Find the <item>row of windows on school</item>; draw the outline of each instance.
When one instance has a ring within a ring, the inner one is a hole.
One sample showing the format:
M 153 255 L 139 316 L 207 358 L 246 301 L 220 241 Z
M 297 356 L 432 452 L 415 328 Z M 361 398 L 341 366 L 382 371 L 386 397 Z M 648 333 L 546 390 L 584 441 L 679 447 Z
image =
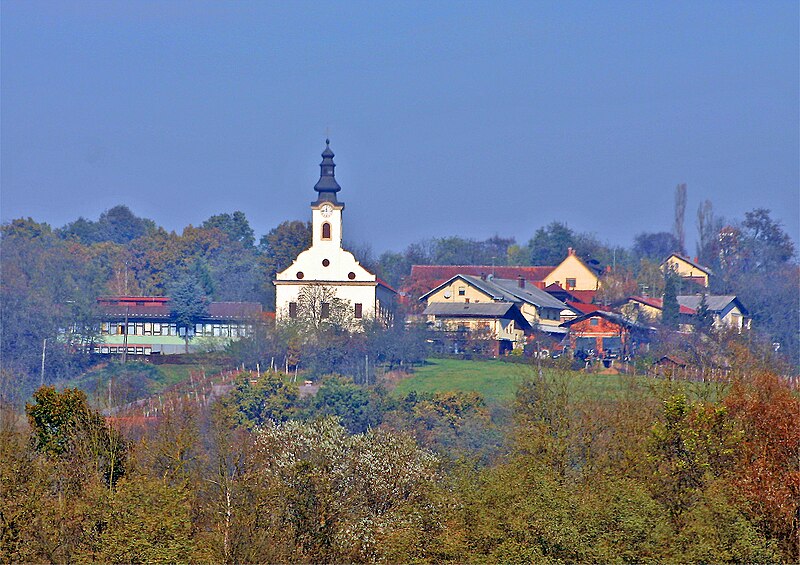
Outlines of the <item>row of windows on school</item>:
M 132 335 L 155 336 L 176 336 L 185 337 L 188 329 L 188 336 L 203 337 L 244 337 L 252 334 L 253 326 L 249 324 L 223 323 L 197 323 L 193 327 L 188 328 L 172 323 L 146 322 L 129 322 L 125 332 L 125 324 L 116 322 L 102 322 L 101 327 L 101 334 L 106 335 Z

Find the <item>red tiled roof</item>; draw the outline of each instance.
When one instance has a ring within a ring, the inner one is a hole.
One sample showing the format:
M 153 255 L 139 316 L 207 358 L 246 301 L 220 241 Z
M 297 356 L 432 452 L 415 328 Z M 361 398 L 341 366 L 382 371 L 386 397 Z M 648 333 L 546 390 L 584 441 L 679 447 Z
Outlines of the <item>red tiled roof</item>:
M 386 282 L 381 279 L 382 278 L 376 277 L 376 280 L 378 284 L 397 294 L 399 292 Z
M 543 281 L 549 273 L 553 271 L 554 266 L 503 266 L 481 265 L 413 265 L 411 270 L 410 279 L 430 279 L 436 286 L 458 274 L 462 274 L 475 276 L 488 275 L 503 279 L 516 279 L 521 277 L 532 283 Z
M 630 299 L 631 300 L 637 301 L 657 309 L 663 310 L 663 300 L 658 298 L 637 296 L 631 296 Z M 679 313 L 687 315 L 694 315 L 697 313 L 695 309 L 680 305 L 679 308 Z
M 569 290 L 568 292 L 574 297 L 580 301 L 587 304 L 591 303 L 594 299 L 596 295 L 597 291 L 595 290 Z
M 165 297 L 100 297 L 96 302 L 105 315 L 122 317 L 126 315 L 132 317 L 164 318 L 170 316 L 169 298 Z M 254 317 L 262 315 L 262 307 L 260 303 L 252 302 L 211 302 L 208 307 L 208 318 L 233 319 Z
M 552 283 L 543 288 L 545 291 L 553 294 L 565 293 L 570 296 L 576 301 L 587 304 L 592 303 L 597 292 L 596 290 L 570 290 L 564 289 L 560 284 Z
M 612 311 L 607 306 L 571 301 L 568 300 L 566 303 L 571 307 L 576 310 L 577 310 L 583 314 L 591 313 L 597 311 Z

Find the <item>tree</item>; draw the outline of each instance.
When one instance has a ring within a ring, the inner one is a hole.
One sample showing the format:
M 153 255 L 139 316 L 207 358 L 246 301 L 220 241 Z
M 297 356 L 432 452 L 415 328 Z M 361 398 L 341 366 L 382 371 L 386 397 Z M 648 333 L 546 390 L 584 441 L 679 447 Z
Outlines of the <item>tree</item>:
M 759 208 L 745 213 L 745 219 L 742 225 L 744 242 L 751 250 L 749 255 L 752 260 L 751 268 L 763 272 L 786 263 L 795 256 L 795 247 L 791 237 L 783 229 L 780 222 L 772 219 L 770 215 L 770 209 Z
M 244 213 L 240 211 L 236 211 L 231 214 L 222 214 L 214 215 L 204 221 L 201 227 L 205 229 L 211 229 L 216 228 L 228 235 L 230 241 L 241 243 L 244 247 L 252 247 L 255 241 L 254 232 L 249 223 Z
M 680 319 L 680 307 L 677 298 L 680 281 L 679 275 L 669 268 L 664 270 L 664 291 L 662 309 L 662 323 L 666 328 L 675 329 L 678 327 Z
M 707 333 L 712 327 L 714 319 L 712 313 L 709 308 L 707 300 L 707 294 L 703 293 L 695 315 L 693 319 L 693 324 L 696 332 Z
M 268 298 L 268 303 L 274 307 L 275 291 L 272 283 L 277 273 L 282 271 L 291 265 L 299 253 L 310 247 L 312 240 L 312 226 L 310 222 L 294 221 L 288 221 L 282 223 L 260 239 L 259 247 L 264 275 L 264 293 Z
M 35 440 L 36 449 L 52 457 L 67 459 L 79 465 L 84 465 L 88 462 L 110 488 L 125 472 L 126 449 L 121 436 L 107 425 L 103 417 L 97 412 L 88 407 L 85 394 L 77 389 L 66 389 L 59 394 L 53 387 L 41 387 L 33 395 L 34 404 L 26 404 L 26 412 Z
M 687 192 L 686 182 L 676 185 L 675 194 L 675 213 L 673 233 L 678 245 L 675 250 L 681 253 L 686 253 L 685 242 L 685 232 L 684 228 Z
M 797 562 L 800 557 L 800 462 L 797 455 L 800 450 L 800 400 L 773 368 L 774 361 L 768 358 L 769 366 L 756 362 L 747 352 L 744 357 L 739 356 L 736 360 L 743 373 L 724 400 L 724 405 L 741 430 L 743 441 L 742 452 L 733 477 L 734 484 L 749 502 L 751 513 L 764 531 L 779 542 L 786 562 Z
M 378 426 L 382 418 L 382 399 L 372 391 L 362 386 L 354 384 L 352 380 L 336 376 L 332 376 L 325 379 L 322 385 L 314 398 L 314 415 L 337 416 L 341 424 L 351 433 L 363 433 L 372 427 Z
M 298 415 L 298 394 L 297 387 L 283 381 L 279 376 L 272 374 L 265 374 L 255 383 L 251 383 L 252 374 L 241 375 L 231 395 L 223 400 L 223 406 L 230 406 L 234 412 L 234 423 L 249 428 L 265 425 L 270 422 L 278 423 L 286 421 Z
M 296 323 L 300 325 L 304 332 L 310 336 L 318 336 L 322 330 L 330 329 L 347 331 L 352 329 L 354 323 L 353 312 L 349 301 L 338 298 L 334 288 L 321 284 L 310 284 L 304 286 L 298 295 L 297 304 L 298 312 Z
M 81 217 L 76 221 L 66 225 L 58 230 L 58 234 L 64 239 L 74 239 L 85 244 L 93 244 L 107 241 L 120 244 L 125 244 L 146 234 L 156 229 L 155 223 L 151 220 L 138 217 L 126 206 L 118 205 L 101 213 L 98 221 L 94 222 Z
M 737 432 L 726 408 L 718 405 L 690 404 L 684 395 L 672 395 L 665 400 L 663 406 L 663 419 L 653 426 L 649 446 L 650 455 L 655 466 L 653 487 L 655 496 L 668 510 L 671 518 L 678 527 L 684 525 L 684 515 L 698 502 L 707 483 L 728 473 L 737 459 L 741 435 Z
M 179 328 L 184 328 L 185 350 L 188 354 L 188 344 L 193 331 L 194 323 L 201 317 L 207 314 L 207 309 L 210 301 L 204 290 L 200 281 L 190 275 L 184 275 L 175 282 L 170 293 L 170 308 L 171 314 Z
M 717 236 L 722 228 L 722 220 L 715 217 L 711 200 L 706 200 L 699 204 L 697 214 L 697 226 L 698 236 L 696 253 L 701 263 L 708 266 L 714 267 L 718 264 L 719 258 L 718 240 Z
M 659 232 L 655 233 L 641 233 L 635 236 L 633 250 L 635 255 L 641 259 L 645 258 L 662 263 L 670 254 L 681 251 L 681 244 L 673 234 L 666 232 Z
M 575 247 L 575 233 L 568 227 L 562 223 L 555 221 L 546 226 L 538 229 L 528 244 L 531 253 L 530 260 L 532 265 L 556 265 L 560 263 L 566 255 L 568 247 Z

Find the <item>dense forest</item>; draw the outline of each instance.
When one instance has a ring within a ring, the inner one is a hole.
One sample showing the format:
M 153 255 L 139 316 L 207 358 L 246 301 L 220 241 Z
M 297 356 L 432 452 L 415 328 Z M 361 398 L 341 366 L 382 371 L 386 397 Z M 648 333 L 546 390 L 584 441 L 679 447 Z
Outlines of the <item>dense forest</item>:
M 152 364 L 108 364 L 76 346 L 98 331 L 98 295 L 174 295 L 190 287 L 206 300 L 257 301 L 273 309 L 273 277 L 310 243 L 310 225 L 297 221 L 282 223 L 258 240 L 242 212 L 214 215 L 199 226 L 172 233 L 118 205 L 94 220 L 81 219 L 59 228 L 24 218 L 3 225 L 0 240 L 0 557 L 12 562 L 455 562 L 798 562 L 800 548 L 800 400 L 785 377 L 797 373 L 799 270 L 792 240 L 766 210 L 751 210 L 742 221 L 720 221 L 707 202 L 698 212 L 699 260 L 713 269 L 711 292 L 737 294 L 753 315 L 754 331 L 741 334 L 698 330 L 688 340 L 660 332 L 656 354 L 692 347 L 726 360 L 727 371 L 701 383 L 621 375 L 618 387 L 592 391 L 567 359 L 510 358 L 527 372 L 513 402 L 490 402 L 478 393 L 452 392 L 392 394 L 393 381 L 430 356 L 427 328 L 399 323 L 391 328 L 368 324 L 360 333 L 337 327 L 264 326 L 211 359 L 221 368 L 248 367 L 208 399 L 185 392 L 159 404 L 158 418 L 140 411 L 125 415 L 114 407 L 149 394 L 142 379 L 157 372 Z M 450 237 L 411 244 L 405 251 L 374 254 L 368 245 L 349 244 L 363 264 L 393 285 L 407 287 L 411 264 L 557 264 L 570 246 L 605 275 L 598 300 L 609 301 L 636 292 L 663 293 L 665 277 L 658 267 L 665 256 L 684 247 L 679 233 L 642 233 L 629 248 L 605 245 L 596 237 L 555 222 L 537 229 L 526 244 L 498 236 L 481 241 Z M 95 370 L 106 376 L 108 403 L 73 386 L 77 378 Z M 303 378 L 314 380 L 315 394 L 304 392 Z
M 617 391 L 591 395 L 574 373 L 556 366 L 538 372 L 533 365 L 511 405 L 488 405 L 475 393 L 410 394 L 400 399 L 386 394 L 385 387 L 358 385 L 343 377 L 327 377 L 314 397 L 298 395 L 298 387 L 277 374 L 240 374 L 230 393 L 208 405 L 181 400 L 164 409 L 159 418 L 102 418 L 77 389 L 40 388 L 25 407 L 26 418 L 6 405 L 0 413 L 0 555 L 9 562 L 402 562 L 797 562 L 800 485 L 800 400 L 771 368 L 776 361 L 770 354 L 755 355 L 741 343 L 732 344 L 736 370 L 726 381 L 700 383 L 630 378 Z

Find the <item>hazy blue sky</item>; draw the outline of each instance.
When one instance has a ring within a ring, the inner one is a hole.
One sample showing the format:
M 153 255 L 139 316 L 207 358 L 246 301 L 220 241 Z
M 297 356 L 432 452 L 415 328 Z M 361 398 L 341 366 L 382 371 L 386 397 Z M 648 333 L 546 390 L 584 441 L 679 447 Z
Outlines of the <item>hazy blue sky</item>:
M 497 233 L 526 241 L 538 227 L 557 219 L 613 243 L 630 244 L 636 232 L 671 230 L 674 186 L 688 183 L 687 233 L 693 242 L 695 209 L 702 199 L 712 199 L 716 212 L 732 219 L 755 207 L 769 207 L 797 240 L 800 227 L 798 2 L 265 2 L 2 2 L 2 201 L 2 221 L 26 215 L 59 226 L 82 215 L 91 218 L 119 203 L 176 231 L 221 212 L 244 211 L 259 236 L 286 219 L 306 219 L 328 126 L 346 209 L 345 239 L 371 243 L 375 252 L 400 248 L 421 238 L 454 234 L 481 238 Z

